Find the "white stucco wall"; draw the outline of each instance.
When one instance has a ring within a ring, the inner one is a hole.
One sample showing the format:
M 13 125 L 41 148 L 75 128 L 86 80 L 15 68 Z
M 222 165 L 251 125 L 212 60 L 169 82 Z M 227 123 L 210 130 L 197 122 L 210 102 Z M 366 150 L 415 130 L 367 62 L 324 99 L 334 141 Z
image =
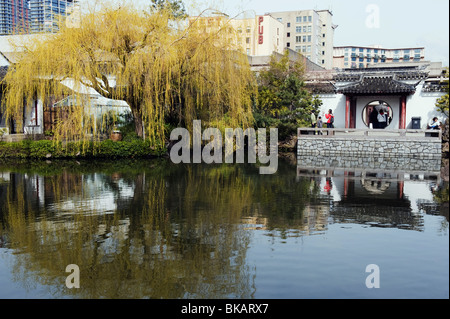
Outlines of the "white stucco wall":
M 427 123 L 429 124 L 434 117 L 438 117 L 441 122 L 442 122 L 444 118 L 443 114 L 437 111 L 435 105 L 437 99 L 445 94 L 442 92 L 424 92 L 423 89 L 424 82 L 421 82 L 416 88 L 416 92 L 414 95 L 408 96 L 406 106 L 406 124 L 408 129 L 411 128 L 411 117 L 421 117 L 421 128 L 426 129 Z
M 364 129 L 369 128 L 365 124 L 363 120 L 362 114 L 364 109 L 366 105 L 374 101 L 383 101 L 387 103 L 391 106 L 393 114 L 392 115 L 392 120 L 391 124 L 386 129 L 398 129 L 400 120 L 399 116 L 400 112 L 400 95 L 396 96 L 376 96 L 364 97 L 366 96 L 357 97 L 356 122 L 356 129 Z
M 326 120 L 323 115 L 327 113 L 330 108 L 335 116 L 335 121 L 334 126 L 337 128 L 345 128 L 345 115 L 346 99 L 345 95 L 341 94 L 320 94 L 318 99 L 322 100 L 323 104 L 320 111 L 319 116 L 322 116 L 322 120 L 326 123 Z

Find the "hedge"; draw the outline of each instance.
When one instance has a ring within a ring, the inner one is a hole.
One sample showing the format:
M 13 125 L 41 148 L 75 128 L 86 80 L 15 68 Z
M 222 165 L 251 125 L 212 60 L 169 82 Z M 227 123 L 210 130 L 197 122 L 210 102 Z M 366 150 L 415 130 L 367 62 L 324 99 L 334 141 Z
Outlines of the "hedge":
M 35 141 L 29 140 L 25 140 L 20 142 L 0 142 L 0 158 L 18 158 L 41 159 L 56 158 L 60 159 L 67 158 L 126 158 L 149 157 L 156 157 L 161 156 L 165 153 L 165 149 L 159 150 L 155 150 L 150 147 L 150 142 L 146 140 L 121 141 L 115 142 L 111 140 L 106 140 L 102 142 L 88 142 L 84 143 L 78 142 L 71 142 L 65 143 L 46 140 Z

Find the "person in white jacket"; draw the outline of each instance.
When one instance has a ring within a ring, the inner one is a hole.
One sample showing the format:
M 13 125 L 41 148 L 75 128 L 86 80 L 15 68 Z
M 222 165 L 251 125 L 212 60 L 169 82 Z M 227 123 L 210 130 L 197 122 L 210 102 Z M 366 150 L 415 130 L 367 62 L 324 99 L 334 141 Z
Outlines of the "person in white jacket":
M 383 110 L 380 110 L 380 111 L 377 117 L 379 125 L 379 128 L 383 129 L 387 127 L 387 117 Z
M 434 117 L 431 124 L 429 125 L 429 129 L 433 129 L 437 130 L 440 129 L 440 123 L 437 117 Z

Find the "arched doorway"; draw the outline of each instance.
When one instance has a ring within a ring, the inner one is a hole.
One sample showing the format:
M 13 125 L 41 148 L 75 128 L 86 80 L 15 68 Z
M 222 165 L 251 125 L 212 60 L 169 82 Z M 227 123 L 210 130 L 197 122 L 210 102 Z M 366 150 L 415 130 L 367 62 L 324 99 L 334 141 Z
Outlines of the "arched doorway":
M 388 128 L 391 124 L 394 116 L 392 108 L 387 102 L 380 100 L 376 100 L 367 104 L 364 108 L 362 112 L 362 119 L 365 125 L 370 128 L 377 129 L 384 129 Z

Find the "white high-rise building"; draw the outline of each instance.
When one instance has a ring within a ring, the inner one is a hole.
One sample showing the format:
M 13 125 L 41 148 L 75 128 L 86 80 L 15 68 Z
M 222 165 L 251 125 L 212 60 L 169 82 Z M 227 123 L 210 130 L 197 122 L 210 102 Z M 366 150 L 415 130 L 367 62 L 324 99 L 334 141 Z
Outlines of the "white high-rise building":
M 314 63 L 327 69 L 333 69 L 333 48 L 334 30 L 338 27 L 332 23 L 332 12 L 328 10 L 302 10 L 300 11 L 272 12 L 268 14 L 276 19 L 284 25 L 284 42 L 285 46 L 302 54 Z

